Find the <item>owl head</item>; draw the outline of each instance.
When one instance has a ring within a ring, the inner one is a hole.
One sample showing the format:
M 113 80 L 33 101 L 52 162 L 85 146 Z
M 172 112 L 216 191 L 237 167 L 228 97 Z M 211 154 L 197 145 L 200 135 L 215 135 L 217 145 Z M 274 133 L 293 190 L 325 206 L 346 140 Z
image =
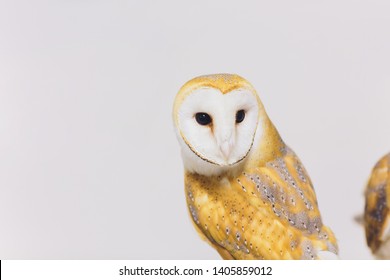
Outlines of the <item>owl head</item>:
M 240 76 L 231 74 L 214 74 L 195 78 L 187 82 L 180 90 L 175 99 L 173 111 L 173 117 L 177 135 L 181 147 L 184 166 L 187 171 L 205 175 L 217 175 L 224 172 L 238 169 L 242 166 L 251 158 L 261 142 L 262 136 L 272 125 L 255 90 L 250 83 Z

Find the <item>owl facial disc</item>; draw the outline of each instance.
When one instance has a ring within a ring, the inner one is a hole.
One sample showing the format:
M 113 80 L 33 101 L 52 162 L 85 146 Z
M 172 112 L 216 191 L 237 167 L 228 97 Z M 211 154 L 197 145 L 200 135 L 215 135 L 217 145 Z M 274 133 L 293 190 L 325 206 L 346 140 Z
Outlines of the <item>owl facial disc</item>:
M 258 105 L 256 97 L 253 92 L 247 89 L 236 89 L 230 92 L 223 93 L 217 89 L 204 87 L 196 90 L 190 95 L 185 98 L 178 112 L 178 123 L 180 136 L 190 151 L 197 157 L 210 164 L 224 167 L 234 165 L 242 161 L 248 154 L 252 147 L 258 123 Z

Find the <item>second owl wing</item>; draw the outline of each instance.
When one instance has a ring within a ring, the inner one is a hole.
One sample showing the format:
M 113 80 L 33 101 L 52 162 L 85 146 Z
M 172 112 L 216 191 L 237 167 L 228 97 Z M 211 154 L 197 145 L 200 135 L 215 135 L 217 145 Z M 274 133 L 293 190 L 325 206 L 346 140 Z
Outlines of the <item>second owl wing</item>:
M 373 170 L 365 191 L 365 202 L 364 225 L 365 227 L 367 244 L 371 249 L 374 254 L 377 251 L 383 241 L 387 238 L 390 233 L 389 231 L 390 223 L 390 154 L 388 154 L 377 163 Z

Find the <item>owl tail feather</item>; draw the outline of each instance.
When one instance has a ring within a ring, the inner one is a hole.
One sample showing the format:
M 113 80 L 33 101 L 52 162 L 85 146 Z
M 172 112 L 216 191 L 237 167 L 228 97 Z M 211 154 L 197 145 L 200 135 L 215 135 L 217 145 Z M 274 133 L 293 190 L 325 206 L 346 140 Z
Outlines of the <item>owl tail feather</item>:
M 361 215 L 356 215 L 354 218 L 355 222 L 359 223 L 358 224 L 363 226 L 364 224 L 364 218 L 363 214 L 359 214 Z

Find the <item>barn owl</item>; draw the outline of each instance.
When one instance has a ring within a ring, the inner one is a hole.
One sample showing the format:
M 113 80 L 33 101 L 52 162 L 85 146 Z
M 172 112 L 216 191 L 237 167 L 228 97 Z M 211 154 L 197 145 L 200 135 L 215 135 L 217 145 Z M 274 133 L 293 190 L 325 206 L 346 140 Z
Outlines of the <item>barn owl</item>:
M 200 236 L 216 249 L 223 259 L 318 259 L 325 255 L 336 256 L 338 251 L 336 239 L 331 230 L 322 223 L 314 190 L 311 181 L 299 159 L 290 148 L 285 145 L 266 113 L 257 93 L 250 83 L 238 75 L 228 74 L 214 74 L 195 78 L 187 82 L 180 90 L 175 99 L 173 109 L 173 120 L 182 155 L 185 172 L 185 192 L 188 209 L 194 225 Z
M 380 259 L 390 259 L 390 153 L 385 156 L 375 165 L 365 191 L 365 206 L 364 219 L 363 219 L 365 230 L 367 243 L 374 255 Z

